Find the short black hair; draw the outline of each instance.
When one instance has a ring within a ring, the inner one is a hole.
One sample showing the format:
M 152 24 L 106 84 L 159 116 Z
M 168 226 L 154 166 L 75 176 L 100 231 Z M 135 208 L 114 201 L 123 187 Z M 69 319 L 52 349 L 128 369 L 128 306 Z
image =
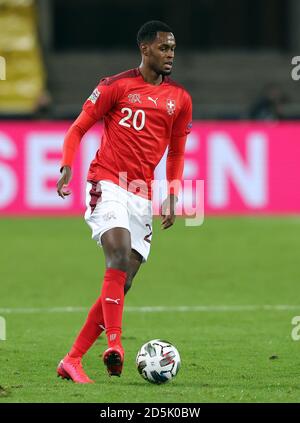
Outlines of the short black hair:
M 139 45 L 143 42 L 152 42 L 156 38 L 157 32 L 173 32 L 171 28 L 166 24 L 163 22 L 157 20 L 153 20 L 145 23 L 141 26 L 137 34 L 137 44 Z

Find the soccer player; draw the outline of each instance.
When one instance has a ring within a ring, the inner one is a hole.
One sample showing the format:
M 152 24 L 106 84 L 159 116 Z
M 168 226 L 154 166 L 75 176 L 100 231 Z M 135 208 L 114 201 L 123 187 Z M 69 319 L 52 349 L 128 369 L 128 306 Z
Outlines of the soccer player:
M 124 355 L 121 339 L 124 296 L 130 288 L 133 280 L 142 263 L 146 261 L 149 254 L 152 231 L 151 184 L 154 176 L 154 170 L 168 146 L 166 173 L 168 181 L 174 181 L 169 186 L 168 194 L 162 205 L 162 228 L 166 229 L 172 226 L 175 220 L 175 209 L 180 182 L 183 173 L 185 144 L 187 135 L 190 131 L 192 116 L 192 106 L 191 97 L 185 89 L 169 78 L 172 69 L 176 44 L 171 28 L 161 21 L 151 21 L 144 24 L 137 33 L 137 40 L 142 58 L 140 66 L 113 76 L 103 78 L 83 106 L 83 110 L 69 129 L 64 140 L 61 168 L 61 176 L 57 183 L 57 194 L 63 198 L 71 193 L 66 189 L 71 179 L 71 169 L 75 153 L 84 134 L 100 119 L 104 119 L 104 131 L 100 147 L 89 169 L 86 193 L 87 197 L 85 219 L 92 231 L 92 237 L 103 249 L 105 257 L 106 267 L 101 294 L 89 312 L 85 323 L 68 354 L 60 361 L 57 371 L 59 376 L 70 379 L 77 383 L 93 383 L 84 371 L 81 363 L 82 357 L 105 329 L 108 347 L 103 354 L 103 360 L 110 376 L 120 376 L 122 371 Z

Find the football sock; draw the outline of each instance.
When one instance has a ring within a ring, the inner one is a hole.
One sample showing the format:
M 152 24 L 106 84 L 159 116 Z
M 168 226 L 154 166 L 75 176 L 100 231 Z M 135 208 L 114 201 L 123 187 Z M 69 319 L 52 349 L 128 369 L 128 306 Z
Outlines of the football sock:
M 109 348 L 117 345 L 121 345 L 122 319 L 124 303 L 124 289 L 127 273 L 118 269 L 108 268 L 105 273 L 101 296 L 102 306 L 108 344 Z
M 104 330 L 104 320 L 103 316 L 102 307 L 101 297 L 99 297 L 95 304 L 92 307 L 89 312 L 85 323 L 77 337 L 69 353 L 69 357 L 75 358 L 82 357 L 89 349 Z

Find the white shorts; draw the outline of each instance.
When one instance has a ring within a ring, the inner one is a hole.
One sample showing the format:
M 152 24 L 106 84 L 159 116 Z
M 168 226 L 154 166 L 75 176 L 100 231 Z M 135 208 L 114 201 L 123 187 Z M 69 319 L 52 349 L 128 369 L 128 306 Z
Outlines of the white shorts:
M 152 235 L 152 201 L 132 193 L 109 181 L 100 181 L 96 183 L 87 182 L 86 193 L 86 205 L 85 220 L 92 230 L 92 239 L 96 240 L 99 246 L 101 246 L 101 237 L 107 230 L 117 227 L 127 228 L 131 235 L 131 248 L 137 251 L 143 257 L 143 261 L 147 260 L 149 254 Z

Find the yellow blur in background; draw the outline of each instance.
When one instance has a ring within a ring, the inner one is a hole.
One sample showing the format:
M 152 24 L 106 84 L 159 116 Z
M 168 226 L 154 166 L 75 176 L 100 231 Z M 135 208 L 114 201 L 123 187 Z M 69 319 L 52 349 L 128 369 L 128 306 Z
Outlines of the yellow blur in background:
M 6 70 L 2 72 L 6 76 L 6 80 L 0 80 L 0 112 L 8 112 L 13 114 L 33 112 L 37 106 L 45 85 L 45 74 L 37 30 L 37 20 L 35 4 L 33 0 L 0 0 L 0 54 L 3 58 L 2 63 L 6 63 Z

